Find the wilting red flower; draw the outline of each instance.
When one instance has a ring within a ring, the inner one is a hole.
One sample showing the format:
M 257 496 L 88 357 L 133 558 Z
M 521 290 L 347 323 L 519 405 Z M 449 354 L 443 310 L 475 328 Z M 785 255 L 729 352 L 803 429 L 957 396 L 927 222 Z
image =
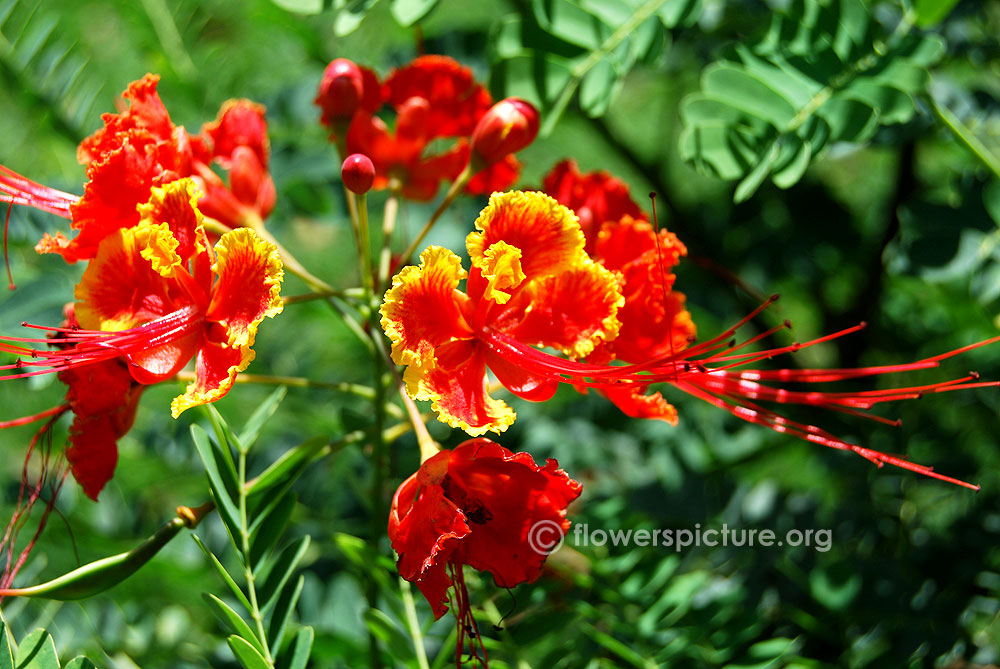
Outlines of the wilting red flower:
M 442 181 L 454 181 L 468 164 L 471 156 L 468 138 L 491 108 L 492 100 L 486 89 L 475 81 L 470 70 L 450 58 L 432 55 L 419 57 L 406 66 L 393 71 L 382 85 L 372 71 L 360 67 L 362 86 L 361 95 L 345 138 L 339 137 L 343 117 L 334 117 L 327 109 L 335 98 L 330 92 L 333 80 L 325 75 L 315 102 L 323 109 L 321 122 L 329 128 L 337 142 L 344 138 L 347 153 L 364 153 L 373 161 L 376 171 L 374 188 L 383 189 L 395 184 L 407 198 L 426 201 L 434 197 Z M 517 178 L 519 165 L 512 155 L 496 156 L 496 163 L 481 171 L 466 187 L 471 193 L 486 193 L 509 187 Z M 342 79 L 344 87 L 354 88 L 357 79 L 347 73 L 349 60 L 339 59 L 328 66 L 328 74 L 337 62 L 338 80 Z M 376 113 L 384 103 L 395 112 L 396 120 L 393 131 Z M 443 139 L 456 140 L 432 153 L 427 152 L 431 143 Z M 342 102 L 351 94 L 336 99 Z
M 645 341 L 637 335 L 624 350 L 649 357 L 624 366 L 578 360 L 613 353 L 615 338 L 625 328 L 620 320 L 626 301 L 619 291 L 628 267 L 613 272 L 589 258 L 583 250 L 583 235 L 572 212 L 542 193 L 496 193 L 476 224 L 479 232 L 470 233 L 467 244 L 473 267 L 464 293 L 457 289 L 465 274 L 456 255 L 441 247 L 430 247 L 422 254 L 420 267 L 408 267 L 395 277 L 382 307 L 382 326 L 392 342 L 393 361 L 406 366 L 404 379 L 411 398 L 432 401 L 440 420 L 474 435 L 504 430 L 516 417 L 507 404 L 487 395 L 486 365 L 506 388 L 522 398 L 537 401 L 550 398 L 559 382 L 602 391 L 632 415 L 676 421 L 676 412 L 662 397 L 642 395 L 650 384 L 665 383 L 720 407 L 742 419 L 825 446 L 852 451 L 877 464 L 889 463 L 954 483 L 962 482 L 932 472 L 929 468 L 850 443 L 816 426 L 790 420 L 759 402 L 815 406 L 858 415 L 880 403 L 916 398 L 928 393 L 999 385 L 995 382 L 980 382 L 977 374 L 928 385 L 847 393 L 791 390 L 767 382 L 820 383 L 936 367 L 944 359 L 999 340 L 1000 336 L 913 363 L 853 369 L 757 370 L 740 368 L 858 331 L 864 324 L 806 342 L 746 353 L 747 347 L 786 327 L 782 325 L 738 344 L 734 338 L 739 329 L 776 299 L 776 295 L 724 333 L 699 343 L 674 341 L 668 326 L 662 338 Z M 680 302 L 672 302 L 660 275 L 659 288 L 681 333 L 689 319 Z M 570 360 L 538 350 L 536 346 L 559 348 Z M 630 235 L 636 232 L 635 220 L 623 229 Z
M 581 485 L 568 477 L 555 460 L 549 459 L 544 467 L 538 467 L 528 453 L 514 453 L 485 438 L 465 441 L 452 451 L 442 451 L 425 461 L 418 471 L 400 485 L 393 500 L 387 530 L 394 550 L 399 554 L 398 569 L 402 577 L 418 585 L 438 619 L 447 611 L 448 590 L 452 587 L 451 602 L 458 624 L 458 648 L 461 655 L 466 631 L 476 629 L 462 572 L 463 565 L 490 572 L 499 587 L 508 588 L 537 579 L 548 553 L 570 526 L 565 509 L 581 493 Z
M 459 258 L 449 250 L 432 246 L 422 253 L 420 267 L 407 267 L 394 278 L 381 309 L 383 329 L 392 341 L 392 357 L 397 364 L 408 365 L 403 377 L 409 393 L 414 399 L 431 400 L 441 420 L 476 437 L 488 431 L 503 432 L 516 416 L 503 400 L 494 399 L 487 394 L 487 365 L 510 391 L 526 399 L 538 401 L 550 398 L 559 384 L 550 373 L 534 374 L 530 365 L 495 353 L 494 336 L 531 345 L 557 348 L 573 358 L 586 357 L 599 343 L 615 338 L 619 325 L 616 315 L 622 303 L 617 276 L 590 259 L 583 250 L 583 236 L 572 212 L 540 192 L 494 193 L 466 241 L 473 269 L 467 276 Z M 465 293 L 458 290 L 458 283 L 469 276 Z
M 137 206 L 150 200 L 150 189 L 186 177 L 192 177 L 205 194 L 200 204 L 204 212 L 231 227 L 258 224 L 274 208 L 274 186 L 268 171 L 269 153 L 263 107 L 245 100 L 225 102 L 216 121 L 205 125 L 201 134 L 191 138 L 183 128 L 174 126 L 156 90 L 159 76 L 149 74 L 129 86 L 122 96 L 131 104 L 125 112 L 103 115 L 104 126 L 80 144 L 77 159 L 86 166 L 87 180 L 81 197 L 40 185 L 0 166 L 0 201 L 32 206 L 70 219 L 77 236 L 68 240 L 61 232 L 53 236 L 46 234 L 35 248 L 41 253 L 59 253 L 68 263 L 93 258 L 102 239 L 118 229 L 134 227 L 139 221 Z M 229 172 L 229 187 L 211 167 L 212 163 Z
M 252 347 L 260 320 L 281 312 L 280 283 L 284 274 L 276 248 L 245 227 L 225 233 L 212 250 L 202 227 L 194 181 L 182 179 L 152 190 L 150 201 L 139 208 L 140 220 L 136 226 L 111 231 L 101 242 L 76 289 L 75 320 L 64 328 L 40 328 L 57 334 L 47 339 L 5 338 L 12 343 L 0 343 L 0 349 L 22 357 L 14 364 L 0 367 L 17 372 L 0 380 L 56 372 L 68 386 L 67 403 L 75 414 L 67 455 L 74 473 L 89 496 L 94 498 L 112 474 L 117 453 L 114 442 L 130 428 L 142 385 L 170 379 L 192 359 L 196 359 L 195 380 L 171 403 L 174 417 L 193 406 L 218 400 L 228 392 L 238 372 L 244 370 L 255 356 Z M 25 348 L 22 343 L 49 343 L 58 347 L 55 351 Z

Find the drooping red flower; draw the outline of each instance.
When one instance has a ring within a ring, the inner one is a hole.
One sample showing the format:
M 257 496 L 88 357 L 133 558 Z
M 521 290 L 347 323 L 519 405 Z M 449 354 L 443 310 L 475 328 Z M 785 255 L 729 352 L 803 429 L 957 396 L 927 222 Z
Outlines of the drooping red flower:
M 567 506 L 580 495 L 581 487 L 550 459 L 540 468 L 528 453 L 514 453 L 486 438 L 465 441 L 452 451 L 442 451 L 425 461 L 418 471 L 400 485 L 393 500 L 388 525 L 389 539 L 399 556 L 398 569 L 403 578 L 418 585 L 438 619 L 448 610 L 449 596 L 458 624 L 458 654 L 462 654 L 465 633 L 477 634 L 462 571 L 464 564 L 491 573 L 498 587 L 508 588 L 538 579 L 549 550 L 561 540 L 571 523 L 566 517 Z
M 780 326 L 737 344 L 737 331 L 775 300 L 775 296 L 725 332 L 700 343 L 675 336 L 694 332 L 680 295 L 669 289 L 673 280 L 651 253 L 659 238 L 659 251 L 671 267 L 684 248 L 656 235 L 643 221 L 606 223 L 602 228 L 609 233 L 602 254 L 614 271 L 588 257 L 583 250 L 583 235 L 573 213 L 542 193 L 496 193 L 476 224 L 480 232 L 470 233 L 467 244 L 473 267 L 464 293 L 457 288 L 466 275 L 457 256 L 438 246 L 424 250 L 419 267 L 407 267 L 395 277 L 382 305 L 382 326 L 392 342 L 393 361 L 407 366 L 404 375 L 409 395 L 418 400 L 431 400 L 440 420 L 474 435 L 505 430 L 516 417 L 507 405 L 487 393 L 486 366 L 514 394 L 534 402 L 550 398 L 559 382 L 599 390 L 630 415 L 677 422 L 676 410 L 658 394 L 645 395 L 650 384 L 667 384 L 724 409 L 742 419 L 819 444 L 856 453 L 879 465 L 888 463 L 954 483 L 974 487 L 908 461 L 850 443 L 814 425 L 792 421 L 761 402 L 807 405 L 860 415 L 891 424 L 889 420 L 862 413 L 878 404 L 916 398 L 924 394 L 999 385 L 979 380 L 978 374 L 926 385 L 847 393 L 783 388 L 780 383 L 814 384 L 930 368 L 959 353 L 998 341 L 1000 336 L 913 363 L 853 369 L 759 370 L 747 366 L 859 331 L 863 324 L 810 341 L 756 351 L 748 348 L 787 326 Z M 647 242 L 623 245 L 639 254 L 626 262 L 616 261 L 615 242 L 637 236 Z M 636 306 L 632 334 L 616 348 L 628 315 L 622 285 Z M 619 355 L 640 358 L 630 364 L 608 364 Z M 562 351 L 567 359 L 536 349 L 548 346 Z M 634 272 L 639 281 L 633 294 L 627 277 Z M 666 308 L 652 310 L 658 298 Z M 651 282 L 652 290 L 643 290 L 643 282 Z
M 279 287 L 284 274 L 276 248 L 245 227 L 225 233 L 214 248 L 209 245 L 196 204 L 198 197 L 193 180 L 181 179 L 152 190 L 150 201 L 139 208 L 139 224 L 110 232 L 102 241 L 76 289 L 75 320 L 60 328 L 39 328 L 56 334 L 47 338 L 4 338 L 11 343 L 0 342 L 0 350 L 21 356 L 15 364 L 0 366 L 0 370 L 16 370 L 0 380 L 56 372 L 68 386 L 67 407 L 75 413 L 67 455 L 74 474 L 89 496 L 94 498 L 110 477 L 117 457 L 116 440 L 130 428 L 142 387 L 172 377 L 194 358 L 196 379 L 171 403 L 174 417 L 193 406 L 218 400 L 229 391 L 238 372 L 244 370 L 255 356 L 252 347 L 259 322 L 282 311 Z M 56 350 L 26 348 L 24 344 L 54 344 Z
M 330 129 L 333 139 L 349 153 L 361 153 L 371 158 L 376 170 L 374 189 L 398 188 L 405 197 L 416 200 L 432 200 L 442 181 L 454 181 L 468 164 L 471 156 L 469 140 L 481 119 L 490 112 L 492 100 L 487 90 L 475 81 L 470 70 L 449 57 L 430 55 L 421 57 L 392 72 L 381 85 L 372 71 L 341 59 L 332 62 L 326 72 L 315 101 L 323 111 L 321 122 Z M 509 154 L 492 156 L 496 161 L 479 172 L 467 186 L 469 192 L 481 194 L 507 188 L 516 180 L 519 170 L 518 162 Z M 377 113 L 384 104 L 395 114 L 395 125 L 391 128 Z M 345 113 L 353 107 L 353 115 L 345 138 L 341 136 Z M 360 99 L 355 104 L 345 104 L 355 97 L 358 80 L 353 68 L 361 75 Z M 348 94 L 333 95 L 335 90 L 345 89 Z
M 183 128 L 174 125 L 157 92 L 158 76 L 149 74 L 128 86 L 122 97 L 130 104 L 124 112 L 102 115 L 104 126 L 82 142 L 78 149 L 78 159 L 86 168 L 87 181 L 80 197 L 40 185 L 0 166 L 0 202 L 29 205 L 68 218 L 77 235 L 71 239 L 60 233 L 44 236 L 35 248 L 41 253 L 57 253 L 70 263 L 93 258 L 102 239 L 117 230 L 139 224 L 138 205 L 149 201 L 151 189 L 190 176 L 205 194 L 200 205 L 206 213 L 229 227 L 259 224 L 274 208 L 274 186 L 268 171 L 269 153 L 263 107 L 242 99 L 224 103 L 216 121 L 205 125 L 201 134 L 191 138 Z M 228 185 L 212 168 L 212 164 L 228 172 Z

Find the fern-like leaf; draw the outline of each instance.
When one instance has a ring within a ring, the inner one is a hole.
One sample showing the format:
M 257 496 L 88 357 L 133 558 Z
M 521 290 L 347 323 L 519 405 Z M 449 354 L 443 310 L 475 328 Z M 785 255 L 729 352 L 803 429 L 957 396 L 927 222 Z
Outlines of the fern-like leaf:
M 576 94 L 582 110 L 591 117 L 602 116 L 621 87 L 625 76 L 638 63 L 654 58 L 662 52 L 667 42 L 669 29 L 696 22 L 701 10 L 701 0 L 532 0 L 529 10 L 505 19 L 491 42 L 494 46 L 492 86 L 504 94 L 527 98 L 541 107 L 543 118 L 542 134 L 548 134 Z
M 928 79 L 926 68 L 939 58 L 944 48 L 940 39 L 911 33 L 906 22 L 886 36 L 862 0 L 796 0 L 785 14 L 777 14 L 763 40 L 752 46 L 736 45 L 731 56 L 708 66 L 701 76 L 701 91 L 685 99 L 680 110 L 684 125 L 680 145 L 681 156 L 702 172 L 729 180 L 740 180 L 733 199 L 738 202 L 749 198 L 768 177 L 782 189 L 797 183 L 813 159 L 831 142 L 865 142 L 883 125 L 907 122 L 915 112 L 914 97 L 925 93 Z

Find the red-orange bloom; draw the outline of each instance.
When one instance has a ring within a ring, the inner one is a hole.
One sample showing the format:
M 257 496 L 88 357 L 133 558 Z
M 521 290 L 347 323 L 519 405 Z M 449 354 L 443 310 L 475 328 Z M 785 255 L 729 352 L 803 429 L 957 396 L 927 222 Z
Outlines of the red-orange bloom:
M 373 161 L 376 171 L 374 188 L 381 190 L 397 183 L 404 196 L 416 200 L 428 200 L 434 197 L 441 182 L 455 180 L 470 161 L 469 137 L 493 103 L 488 91 L 475 81 L 470 70 L 448 57 L 431 55 L 420 57 L 394 72 L 381 85 L 371 70 L 360 68 L 362 82 L 360 100 L 352 107 L 356 109 L 345 138 L 347 153 L 363 153 Z M 509 187 L 517 177 L 519 165 L 511 155 L 505 155 L 480 173 L 467 187 L 473 193 L 486 193 Z M 322 122 L 335 134 L 344 121 L 328 113 L 331 106 L 341 109 L 343 100 L 330 97 L 334 79 L 325 76 L 315 102 L 323 109 Z M 354 96 L 357 77 L 348 74 L 345 61 L 338 59 L 336 69 L 345 87 L 351 89 L 349 97 Z M 388 105 L 396 115 L 395 127 L 391 129 L 376 113 L 383 104 Z M 442 139 L 456 139 L 453 143 L 429 154 L 428 147 Z
M 626 215 L 636 219 L 646 219 L 645 215 L 631 198 L 628 185 L 603 170 L 584 174 L 580 172 L 574 160 L 564 160 L 554 166 L 544 179 L 543 191 L 573 210 L 579 218 L 581 227 L 587 239 L 587 249 L 590 253 L 596 244 L 598 231 L 602 224 L 609 222 L 616 222 Z
M 616 315 L 622 303 L 617 276 L 590 259 L 583 250 L 583 238 L 573 213 L 540 192 L 494 193 L 466 241 L 473 268 L 467 276 L 458 257 L 447 249 L 432 246 L 422 253 L 420 267 L 406 267 L 393 280 L 382 307 L 382 327 L 391 340 L 393 361 L 407 366 L 404 377 L 409 394 L 416 399 L 431 400 L 440 420 L 476 436 L 490 430 L 501 432 L 514 421 L 515 414 L 503 401 L 489 397 L 486 375 L 487 365 L 510 392 L 535 401 L 551 398 L 558 384 L 549 373 L 539 376 L 517 360 L 496 354 L 490 338 L 497 336 L 529 346 L 553 347 L 574 358 L 586 357 L 599 343 L 615 338 L 619 325 Z M 458 290 L 459 282 L 469 276 L 465 292 Z
M 70 240 L 61 233 L 44 236 L 35 248 L 41 253 L 58 253 L 69 263 L 93 258 L 101 241 L 116 230 L 135 226 L 139 221 L 137 206 L 149 200 L 151 188 L 191 176 L 205 194 L 200 206 L 209 215 L 231 227 L 258 224 L 274 207 L 274 187 L 267 168 L 269 158 L 263 107 L 244 100 L 225 102 L 216 121 L 205 125 L 201 134 L 191 138 L 182 127 L 174 126 L 156 90 L 159 77 L 149 74 L 129 86 L 123 95 L 130 107 L 121 113 L 103 115 L 104 126 L 80 144 L 77 158 L 86 167 L 87 181 L 80 197 L 40 185 L 0 166 L 0 201 L 31 206 L 69 218 L 77 235 Z M 211 168 L 212 163 L 229 172 L 229 186 Z
M 563 204 L 573 209 L 580 219 L 588 253 L 605 268 L 621 273 L 624 304 L 618 315 L 622 325 L 617 338 L 600 346 L 587 360 L 603 364 L 615 359 L 636 363 L 683 351 L 695 336 L 696 328 L 685 307 L 685 294 L 673 290 L 675 279 L 672 269 L 688 251 L 675 235 L 665 230 L 656 231 L 630 196 L 628 186 L 606 172 L 580 173 L 574 161 L 561 161 L 545 176 L 545 190 Z M 644 394 L 646 389 L 634 386 L 629 388 L 605 388 L 600 391 L 629 416 L 660 419 L 673 424 L 677 424 L 677 411 L 658 393 Z
M 464 293 L 457 289 L 465 274 L 456 255 L 441 247 L 430 247 L 422 254 L 420 267 L 408 267 L 395 277 L 382 308 L 382 326 L 391 340 L 394 362 L 407 366 L 404 377 L 411 398 L 431 401 L 440 419 L 476 437 L 488 430 L 502 431 L 515 419 L 510 407 L 486 393 L 486 365 L 509 391 L 531 401 L 549 399 L 560 382 L 601 391 L 631 415 L 676 421 L 676 411 L 660 395 L 642 395 L 650 384 L 666 383 L 724 409 L 742 419 L 819 444 L 856 453 L 879 465 L 888 463 L 951 482 L 968 485 L 911 462 L 850 443 L 814 425 L 792 421 L 760 402 L 809 405 L 859 415 L 892 424 L 889 420 L 862 413 L 878 404 L 916 398 L 928 393 L 999 385 L 995 382 L 980 382 L 977 374 L 928 385 L 846 393 L 786 389 L 768 382 L 812 384 L 937 367 L 943 359 L 998 341 L 1000 336 L 913 363 L 852 369 L 758 370 L 746 366 L 859 331 L 864 324 L 806 342 L 747 352 L 748 347 L 784 328 L 785 324 L 737 344 L 736 332 L 776 299 L 776 295 L 724 333 L 700 343 L 675 340 L 671 328 L 693 332 L 681 297 L 665 288 L 665 271 L 656 263 L 649 269 L 650 248 L 637 245 L 641 281 L 653 281 L 669 308 L 660 336 L 642 337 L 654 313 L 636 321 L 635 335 L 618 351 L 615 347 L 626 311 L 619 284 L 632 296 L 626 277 L 630 272 L 627 261 L 615 272 L 590 259 L 583 251 L 583 236 L 572 212 L 541 193 L 496 193 L 476 224 L 480 231 L 469 235 L 467 246 L 474 265 Z M 619 227 L 608 240 L 637 233 L 656 244 L 657 235 L 634 222 L 607 224 Z M 649 356 L 627 365 L 605 364 L 616 351 L 629 356 Z M 650 304 L 657 291 L 636 290 L 636 304 Z M 683 247 L 667 247 L 667 262 L 672 266 Z M 570 360 L 538 350 L 535 346 L 559 348 Z M 615 265 L 612 247 L 603 250 L 607 263 Z
M 418 585 L 438 619 L 447 611 L 448 589 L 453 587 L 451 603 L 458 622 L 458 648 L 461 655 L 465 633 L 477 634 L 462 571 L 463 564 L 492 574 L 498 587 L 510 588 L 539 578 L 547 553 L 561 540 L 571 523 L 565 518 L 567 506 L 580 495 L 581 486 L 549 459 L 544 467 L 538 467 L 528 453 L 514 453 L 487 439 L 481 438 L 464 442 L 451 451 L 442 451 L 424 462 L 418 471 L 401 484 L 394 497 L 387 530 L 394 549 L 399 554 L 398 569 L 402 577 Z
M 67 401 L 76 415 L 67 453 L 75 474 L 89 496 L 95 497 L 114 469 L 115 441 L 129 429 L 141 389 L 135 385 L 155 383 L 172 377 L 192 359 L 196 359 L 195 380 L 171 403 L 174 417 L 188 408 L 222 398 L 255 355 L 251 347 L 260 321 L 281 311 L 279 292 L 283 272 L 276 247 L 259 239 L 252 230 L 241 228 L 224 234 L 212 250 L 202 227 L 194 183 L 188 178 L 152 190 L 150 201 L 138 209 L 141 219 L 134 227 L 112 231 L 102 241 L 76 289 L 75 323 L 63 328 L 39 328 L 57 333 L 53 338 L 5 338 L 12 343 L 0 343 L 0 349 L 22 357 L 14 364 L 0 367 L 17 372 L 1 379 L 56 372 L 69 387 Z M 26 348 L 23 343 L 50 343 L 59 347 L 56 351 Z

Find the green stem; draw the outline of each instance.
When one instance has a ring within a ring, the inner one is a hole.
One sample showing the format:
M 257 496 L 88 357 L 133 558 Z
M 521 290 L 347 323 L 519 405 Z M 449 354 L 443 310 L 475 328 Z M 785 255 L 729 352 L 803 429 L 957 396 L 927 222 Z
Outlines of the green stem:
M 379 260 L 378 283 L 381 290 L 387 287 L 391 268 L 391 250 L 390 245 L 391 237 L 394 231 L 399 207 L 399 196 L 397 190 L 391 190 L 385 204 L 383 219 L 383 240 Z
M 283 297 L 282 299 L 284 306 L 329 298 L 334 297 L 341 299 L 357 299 L 362 297 L 362 292 L 355 288 L 341 290 L 321 291 Z
M 940 104 L 932 95 L 929 96 L 931 104 L 938 118 L 944 123 L 960 142 L 968 148 L 985 167 L 991 171 L 996 178 L 1000 179 L 1000 159 L 992 153 L 988 147 L 979 140 L 961 121 L 951 110 Z
M 362 279 L 362 285 L 367 295 L 373 295 L 373 275 L 369 225 L 367 209 L 367 199 L 366 194 L 351 194 L 356 199 L 359 227 L 359 235 L 358 246 Z
M 420 232 L 407 248 L 402 255 L 403 263 L 407 262 L 419 246 L 432 227 L 444 212 L 451 204 L 472 176 L 471 162 L 452 184 L 441 203 L 438 206 Z
M 250 535 L 248 527 L 247 508 L 246 451 L 240 450 L 238 467 L 239 483 L 240 550 L 248 589 L 248 597 L 250 604 L 250 614 L 255 623 L 257 635 L 264 652 L 264 657 L 269 667 L 274 667 L 274 662 L 269 646 L 256 591 L 256 578 L 250 557 Z
M 429 669 L 429 664 L 426 655 L 422 632 L 417 618 L 415 604 L 410 583 L 400 577 L 399 579 L 401 595 L 404 606 L 407 626 L 410 632 L 419 669 Z

